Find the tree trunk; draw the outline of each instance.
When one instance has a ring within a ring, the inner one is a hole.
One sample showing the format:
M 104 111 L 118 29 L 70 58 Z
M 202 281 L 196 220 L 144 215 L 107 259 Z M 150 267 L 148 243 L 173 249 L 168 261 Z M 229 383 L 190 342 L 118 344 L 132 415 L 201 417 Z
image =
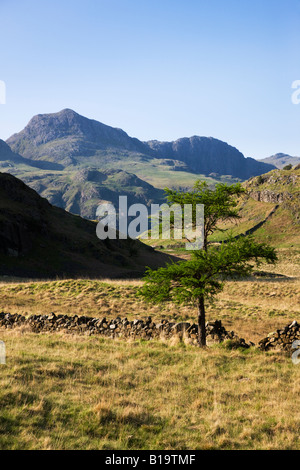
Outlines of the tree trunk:
M 202 295 L 199 299 L 198 308 L 198 337 L 199 347 L 205 347 L 206 345 L 206 339 L 205 318 L 205 311 L 204 298 Z

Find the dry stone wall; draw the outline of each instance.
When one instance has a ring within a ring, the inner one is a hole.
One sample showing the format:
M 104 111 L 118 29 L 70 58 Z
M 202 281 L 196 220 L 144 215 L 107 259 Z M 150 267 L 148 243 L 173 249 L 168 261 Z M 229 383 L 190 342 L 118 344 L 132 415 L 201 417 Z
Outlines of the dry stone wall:
M 33 315 L 28 317 L 18 314 L 2 313 L 0 315 L 0 328 L 10 329 L 20 327 L 25 327 L 30 331 L 37 333 L 46 332 L 57 332 L 61 331 L 69 333 L 92 335 L 101 335 L 110 338 L 141 339 L 149 340 L 162 338 L 169 339 L 175 338 L 184 339 L 187 343 L 197 345 L 198 339 L 198 325 L 187 322 L 181 322 L 177 323 L 164 319 L 156 323 L 149 317 L 141 319 L 129 320 L 125 318 L 118 317 L 114 319 L 98 318 L 86 316 L 80 316 L 56 315 L 52 313 L 48 315 Z M 297 321 L 293 321 L 292 323 L 269 334 L 258 343 L 258 348 L 263 351 L 278 350 L 291 351 L 293 342 L 300 339 L 300 325 Z M 255 345 L 251 342 L 247 342 L 238 336 L 232 331 L 227 331 L 220 320 L 210 321 L 206 323 L 207 344 L 220 343 L 228 340 L 232 348 L 248 348 Z
M 29 328 L 30 331 L 38 333 L 43 332 L 51 332 L 62 331 L 72 333 L 83 333 L 89 335 L 97 334 L 112 338 L 121 338 L 144 339 L 149 340 L 162 337 L 169 339 L 176 337 L 185 340 L 191 344 L 197 344 L 198 332 L 198 325 L 185 322 L 174 323 L 164 319 L 157 323 L 153 322 L 151 318 L 137 319 L 130 321 L 126 318 L 122 318 L 118 317 L 114 319 L 96 318 L 85 316 L 78 316 L 56 315 L 53 313 L 49 315 L 33 315 L 28 317 L 18 314 L 2 313 L 0 315 L 0 328 L 5 328 L 10 329 L 22 326 Z M 230 332 L 226 330 L 220 321 L 206 322 L 206 332 L 208 343 L 223 342 L 221 341 L 230 340 L 233 347 L 238 347 L 249 348 L 253 343 L 247 344 L 243 338 L 239 338 L 233 331 Z
M 300 339 L 300 325 L 297 321 L 293 321 L 293 322 L 282 329 L 279 329 L 271 333 L 269 333 L 267 337 L 261 340 L 258 344 L 258 346 L 260 349 L 265 351 L 278 349 L 282 350 L 291 351 L 293 342 Z

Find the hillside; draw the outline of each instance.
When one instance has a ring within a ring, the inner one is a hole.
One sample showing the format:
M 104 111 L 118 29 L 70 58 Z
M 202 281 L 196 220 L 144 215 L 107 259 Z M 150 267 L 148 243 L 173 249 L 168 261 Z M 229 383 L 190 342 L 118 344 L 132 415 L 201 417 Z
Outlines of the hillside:
M 8 144 L 7 144 L 2 140 L 0 138 L 0 168 L 12 168 L 16 167 L 21 168 L 28 171 L 34 171 L 35 169 L 58 170 L 63 168 L 61 165 L 46 161 L 35 161 L 29 158 L 25 158 L 18 154 L 12 151 Z
M 140 179 L 136 175 L 120 170 L 105 170 L 101 171 L 95 168 L 81 168 L 83 169 L 57 173 L 42 172 L 39 174 L 23 174 L 22 180 L 32 188 L 38 192 L 41 196 L 47 198 L 50 203 L 80 216 L 91 220 L 95 219 L 96 210 L 99 204 L 104 201 L 108 201 L 113 203 L 117 207 L 119 199 L 119 195 L 127 196 L 129 205 L 136 203 L 140 203 L 148 205 L 155 202 L 160 204 L 164 199 L 164 191 L 156 188 Z
M 226 238 L 231 230 L 234 235 L 249 233 L 253 233 L 257 239 L 270 243 L 278 247 L 291 247 L 300 248 L 300 169 L 284 170 L 277 169 L 263 175 L 252 178 L 243 184 L 247 192 L 240 202 L 239 206 L 241 219 L 236 223 L 229 223 L 220 227 L 228 231 L 216 233 L 212 239 L 217 241 Z
M 51 205 L 46 199 L 41 198 L 38 194 L 12 175 L 0 173 L 0 275 L 41 278 L 66 277 L 77 277 L 81 276 L 93 278 L 138 276 L 143 272 L 146 265 L 158 266 L 164 263 L 167 258 L 146 247 L 138 241 L 128 240 L 113 240 L 101 241 L 96 236 L 96 223 L 90 222 Z
M 90 166 L 100 168 L 111 168 L 112 163 L 117 162 L 118 169 L 129 170 L 122 164 L 144 163 L 143 173 L 145 177 L 147 171 L 147 167 L 153 159 L 159 159 L 176 160 L 185 164 L 179 169 L 191 173 L 202 174 L 207 176 L 211 173 L 218 173 L 217 177 L 225 175 L 235 178 L 244 179 L 270 171 L 274 167 L 250 158 L 245 158 L 241 152 L 226 143 L 216 139 L 196 136 L 189 138 L 180 139 L 174 142 L 160 142 L 156 141 L 142 142 L 135 138 L 130 137 L 123 130 L 111 127 L 94 120 L 84 117 L 69 109 L 65 109 L 58 113 L 34 116 L 22 131 L 10 137 L 7 141 L 12 150 L 27 158 L 40 161 L 47 160 L 66 167 L 75 166 Z M 141 173 L 134 173 L 144 179 Z

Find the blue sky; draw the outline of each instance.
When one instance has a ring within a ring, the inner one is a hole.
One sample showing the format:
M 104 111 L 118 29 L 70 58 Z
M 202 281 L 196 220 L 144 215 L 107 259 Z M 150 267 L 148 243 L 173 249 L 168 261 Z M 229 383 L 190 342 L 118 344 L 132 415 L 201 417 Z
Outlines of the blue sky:
M 300 155 L 300 105 L 291 104 L 292 82 L 300 79 L 300 0 L 209 0 L 63 0 L 41 1 L 33 0 L 0 0 L 1 25 L 0 30 L 1 51 L 0 80 L 5 81 L 7 90 L 6 105 L 0 105 L 0 138 L 5 139 L 25 126 L 33 115 L 60 111 L 64 108 L 71 108 L 81 114 L 112 126 L 122 128 L 130 135 L 143 140 L 174 140 L 180 137 L 193 135 L 210 136 L 223 140 L 236 147 L 248 157 L 263 158 L 278 152 Z

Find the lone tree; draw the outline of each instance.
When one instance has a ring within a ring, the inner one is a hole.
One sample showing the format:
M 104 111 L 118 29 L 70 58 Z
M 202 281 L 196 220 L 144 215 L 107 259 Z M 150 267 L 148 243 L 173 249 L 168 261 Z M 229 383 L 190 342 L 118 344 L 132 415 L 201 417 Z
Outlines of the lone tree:
M 193 251 L 190 260 L 180 261 L 155 270 L 148 268 L 144 280 L 144 285 L 139 289 L 139 294 L 149 301 L 156 303 L 167 301 L 172 301 L 179 304 L 192 304 L 198 307 L 198 341 L 200 347 L 206 347 L 205 314 L 205 308 L 206 302 L 210 301 L 223 290 L 225 279 L 249 276 L 255 267 L 259 266 L 262 262 L 275 263 L 277 256 L 274 249 L 266 244 L 256 242 L 251 236 L 235 238 L 230 238 L 219 245 L 209 246 L 207 237 L 215 229 L 219 220 L 225 220 L 229 218 L 238 218 L 236 203 L 232 200 L 233 195 L 241 194 L 243 190 L 237 185 L 230 186 L 220 185 L 216 188 L 215 195 L 212 190 L 208 190 L 207 186 L 201 184 L 199 194 L 191 193 L 182 194 L 167 190 L 169 195 L 169 202 L 190 203 L 203 203 L 206 199 L 208 203 L 204 209 L 205 232 L 204 249 Z

